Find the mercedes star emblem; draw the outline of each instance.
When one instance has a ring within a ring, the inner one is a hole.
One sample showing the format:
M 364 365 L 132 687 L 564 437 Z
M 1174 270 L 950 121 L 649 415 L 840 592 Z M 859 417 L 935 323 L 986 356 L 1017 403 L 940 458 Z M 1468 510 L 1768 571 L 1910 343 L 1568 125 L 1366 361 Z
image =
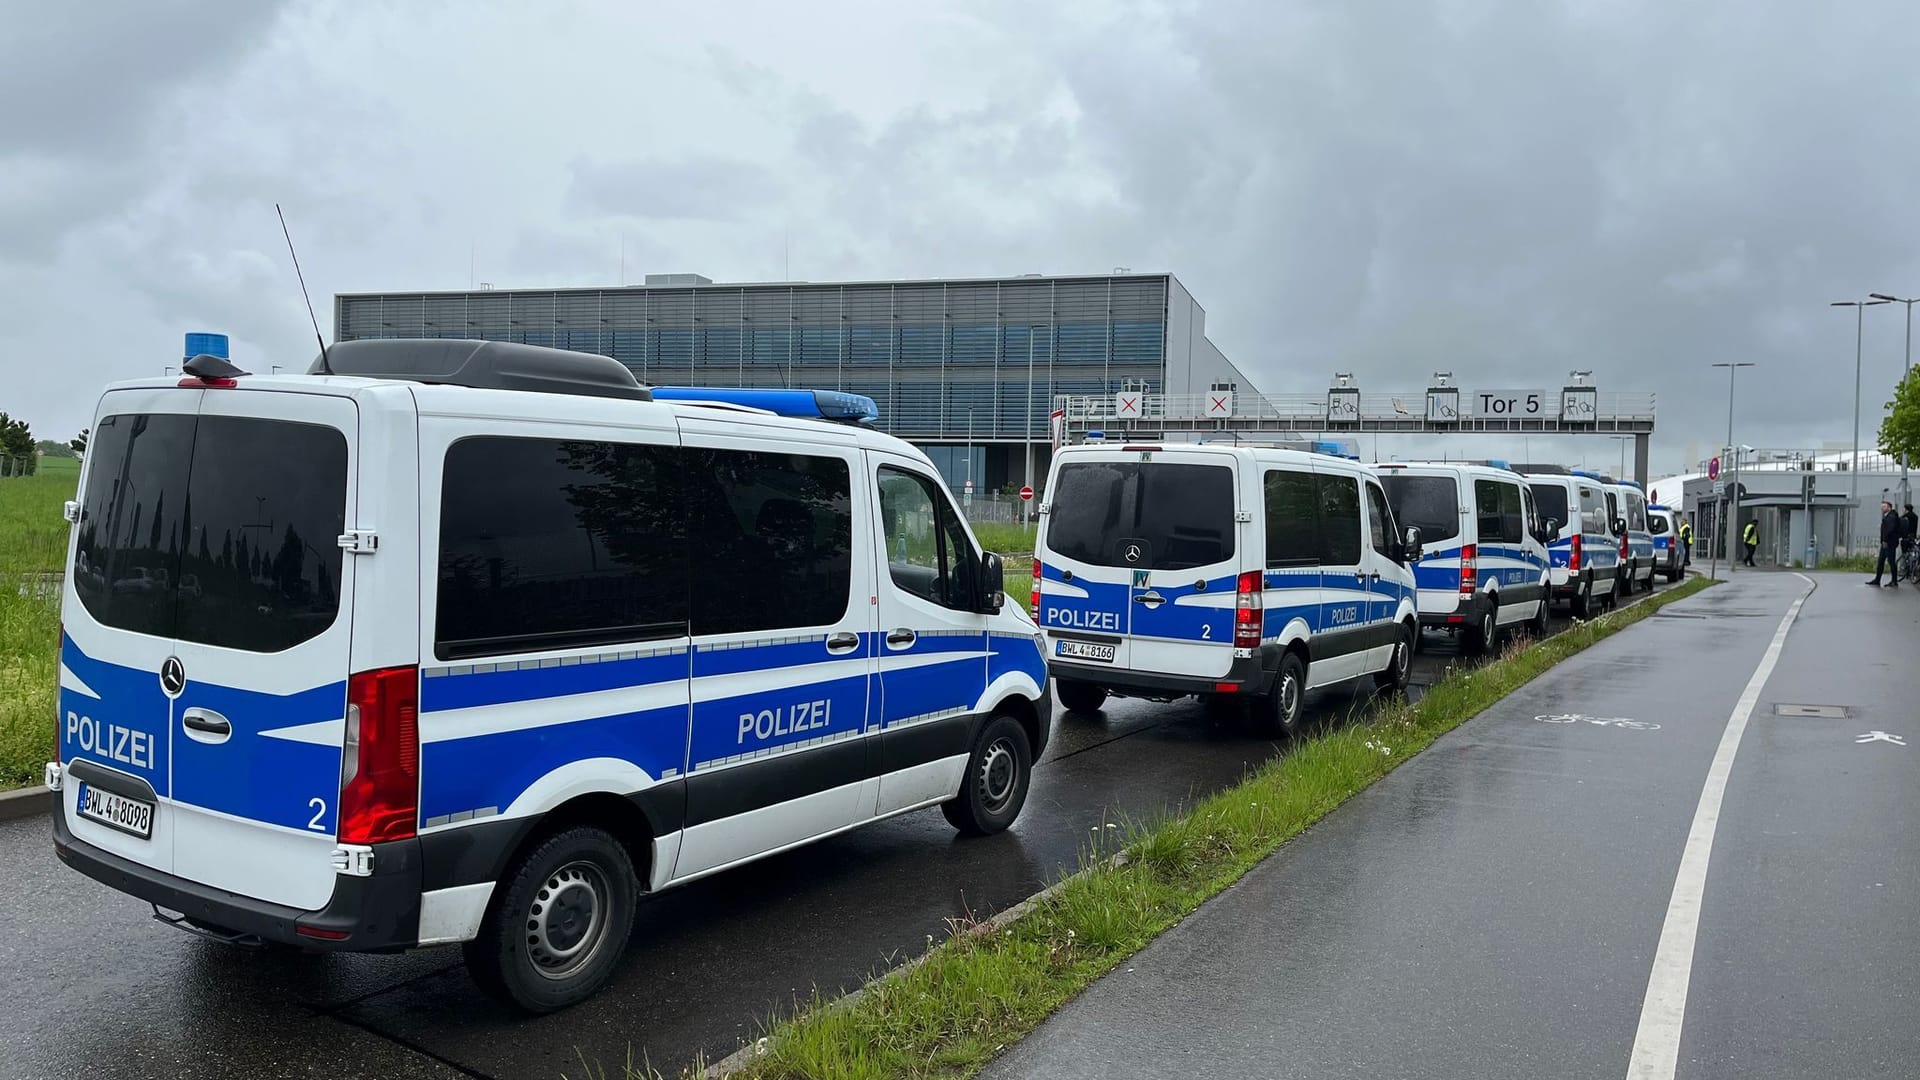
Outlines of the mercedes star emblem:
M 1137 563 L 1141 559 L 1143 552 L 1138 544 L 1128 544 L 1124 554 L 1125 559 L 1130 563 Z
M 183 690 L 186 680 L 183 664 L 177 657 L 169 657 L 163 663 L 160 670 L 160 680 L 163 691 L 169 698 L 178 697 Z

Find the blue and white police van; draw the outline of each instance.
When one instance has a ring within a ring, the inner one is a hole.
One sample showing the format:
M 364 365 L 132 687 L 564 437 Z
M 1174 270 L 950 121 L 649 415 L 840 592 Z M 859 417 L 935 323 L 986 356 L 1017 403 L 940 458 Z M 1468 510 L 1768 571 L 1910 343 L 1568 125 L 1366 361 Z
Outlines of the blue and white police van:
M 1246 446 L 1085 444 L 1061 449 L 1051 466 L 1036 544 L 1032 607 L 1049 643 L 1048 661 L 1061 702 L 1069 710 L 1092 713 L 1110 694 L 1166 700 L 1195 694 L 1217 704 L 1247 703 L 1262 726 L 1287 735 L 1299 729 L 1305 691 L 1367 676 L 1392 690 L 1405 687 L 1417 631 L 1411 563 L 1420 540 L 1398 530 L 1381 484 L 1359 464 L 1329 454 Z
M 185 379 L 116 384 L 100 400 L 73 522 L 59 667 L 56 852 L 72 868 L 151 903 L 163 920 L 220 939 L 368 952 L 462 943 L 472 975 L 493 994 L 536 1013 L 579 1002 L 606 980 L 623 953 L 640 896 L 893 815 L 937 805 L 961 833 L 997 833 L 1019 814 L 1051 721 L 1042 639 L 1024 611 L 1005 603 L 998 557 L 982 553 L 932 464 L 910 445 L 860 426 L 873 404 L 851 394 L 647 389 L 611 358 L 499 342 L 386 340 L 336 344 L 306 376 L 252 377 L 208 356 L 187 363 Z
M 1539 514 L 1549 524 L 1558 523 L 1548 545 L 1551 598 L 1566 602 L 1574 616 L 1586 617 L 1602 606 L 1610 605 L 1617 595 L 1615 580 L 1620 568 L 1620 544 L 1611 527 L 1605 487 L 1596 475 L 1551 464 L 1518 466 L 1533 497 Z
M 1654 550 L 1654 560 L 1656 571 L 1670 583 L 1677 582 L 1684 575 L 1683 556 L 1678 537 L 1677 516 L 1671 507 L 1651 503 L 1647 508 L 1648 524 Z
M 1626 595 L 1643 590 L 1651 591 L 1655 584 L 1655 549 L 1647 515 L 1648 504 L 1643 490 L 1638 483 L 1628 480 L 1612 480 L 1609 485 L 1617 500 L 1617 526 L 1624 525 L 1622 536 L 1622 558 L 1625 568 L 1619 577 L 1621 594 Z
M 1502 464 L 1430 463 L 1385 463 L 1375 467 L 1397 522 L 1419 531 L 1423 553 L 1413 568 L 1418 588 L 1417 606 L 1420 626 L 1459 633 L 1467 650 L 1480 653 L 1495 647 L 1502 632 L 1522 625 L 1543 637 L 1549 621 L 1550 578 L 1547 542 L 1551 535 L 1538 515 L 1534 497 L 1525 479 Z

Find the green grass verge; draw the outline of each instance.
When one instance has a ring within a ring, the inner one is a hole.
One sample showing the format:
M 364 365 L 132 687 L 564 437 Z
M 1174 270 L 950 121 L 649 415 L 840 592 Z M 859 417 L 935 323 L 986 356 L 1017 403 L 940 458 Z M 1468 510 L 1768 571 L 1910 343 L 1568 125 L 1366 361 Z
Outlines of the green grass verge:
M 1872 575 L 1877 570 L 1877 556 L 1824 556 L 1820 558 L 1815 569 L 1822 572 L 1832 571 Z M 1804 568 L 1804 560 L 1795 560 L 1791 565 L 1796 569 Z
M 1032 525 L 989 523 L 973 523 L 969 526 L 984 551 L 1002 554 L 1028 555 L 1033 551 L 1036 527 Z
M 1071 998 L 1235 881 L 1284 842 L 1448 732 L 1556 664 L 1671 603 L 1711 586 L 1697 576 L 1655 597 L 1535 643 L 1517 645 L 1492 664 L 1452 672 L 1414 704 L 1398 701 L 1377 706 L 1363 723 L 1344 724 L 1302 742 L 1225 791 L 1203 800 L 1182 815 L 1109 828 L 1090 845 L 1084 869 L 1026 915 L 990 933 L 963 921 L 919 963 L 871 985 L 852 1003 L 820 997 L 797 1003 L 793 1016 L 772 1020 L 765 1053 L 735 1075 L 743 1080 L 866 1080 L 968 1077 Z M 628 1064 L 627 1078 L 658 1076 L 649 1069 Z M 609 1075 L 589 1066 L 586 1076 Z
M 0 790 L 36 783 L 53 752 L 59 614 L 57 596 L 45 596 L 30 585 L 22 596 L 23 576 L 57 572 L 64 566 L 69 528 L 60 515 L 63 502 L 74 497 L 79 463 L 70 459 L 42 459 L 34 476 L 0 479 Z

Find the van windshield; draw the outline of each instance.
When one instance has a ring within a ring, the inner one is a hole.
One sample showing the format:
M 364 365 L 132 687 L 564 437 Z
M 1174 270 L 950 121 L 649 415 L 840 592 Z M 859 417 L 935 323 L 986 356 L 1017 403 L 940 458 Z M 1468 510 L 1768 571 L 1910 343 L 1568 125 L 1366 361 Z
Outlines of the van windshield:
M 1402 528 L 1411 527 L 1419 529 L 1421 542 L 1425 544 L 1452 539 L 1459 534 L 1460 501 L 1455 479 L 1443 476 L 1413 476 L 1390 470 L 1382 470 L 1381 480 L 1395 517 Z
M 1088 564 L 1145 569 L 1182 569 L 1212 565 L 1233 558 L 1235 551 L 1235 511 L 1234 474 L 1227 466 L 1148 462 L 1094 462 L 1063 465 L 1048 496 L 1047 548 L 1061 556 Z M 1128 560 L 1128 548 L 1139 546 L 1139 558 Z
M 1564 528 L 1575 520 L 1570 516 L 1567 486 L 1563 484 L 1551 482 L 1529 484 L 1535 500 L 1539 516 L 1542 522 L 1551 521 L 1557 522 L 1559 528 Z
M 72 576 L 80 601 L 97 621 L 117 629 L 254 652 L 279 652 L 323 633 L 337 617 L 348 474 L 346 436 L 332 427 L 271 419 L 183 414 L 119 414 L 103 418 L 92 432 Z

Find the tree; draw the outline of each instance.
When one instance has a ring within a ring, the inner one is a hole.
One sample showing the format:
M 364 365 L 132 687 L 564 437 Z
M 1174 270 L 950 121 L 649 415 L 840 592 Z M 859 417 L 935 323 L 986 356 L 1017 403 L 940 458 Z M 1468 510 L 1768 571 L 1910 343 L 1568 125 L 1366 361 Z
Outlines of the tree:
M 1891 456 L 1920 460 L 1920 367 L 1908 373 L 1896 386 L 1894 398 L 1887 403 L 1888 414 L 1883 420 L 1879 434 L 1879 445 L 1882 452 Z
M 0 411 L 0 475 L 16 476 L 31 475 L 35 470 L 38 456 L 30 427 L 25 420 L 15 420 L 5 413 Z
M 67 444 L 51 440 L 39 440 L 35 445 L 41 456 L 52 458 L 65 458 L 69 459 L 77 457 L 77 453 Z
M 73 451 L 74 456 L 83 458 L 86 452 L 90 434 L 90 428 L 83 428 L 77 436 L 68 443 L 69 448 Z

